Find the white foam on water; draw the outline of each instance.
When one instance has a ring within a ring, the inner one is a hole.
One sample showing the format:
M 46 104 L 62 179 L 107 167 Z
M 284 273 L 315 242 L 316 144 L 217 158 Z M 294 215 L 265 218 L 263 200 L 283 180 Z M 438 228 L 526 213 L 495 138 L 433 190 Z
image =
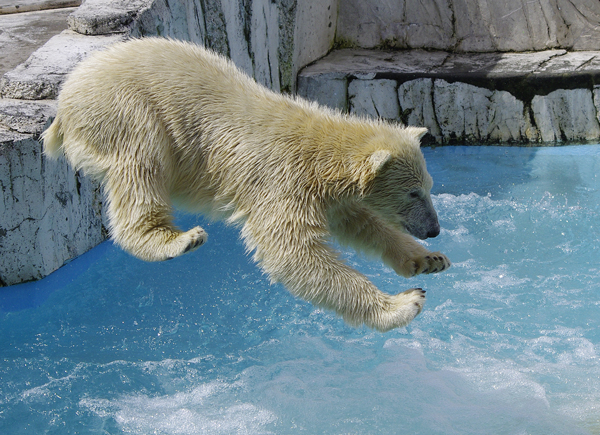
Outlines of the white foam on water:
M 222 434 L 270 434 L 274 433 L 263 428 L 275 420 L 274 415 L 269 411 L 248 403 L 241 403 L 235 400 L 227 402 L 220 400 L 224 395 L 230 401 L 237 390 L 243 388 L 240 382 L 229 383 L 217 381 L 197 386 L 188 391 L 158 396 L 150 396 L 142 394 L 128 395 L 113 400 L 84 398 L 79 402 L 79 406 L 93 412 L 102 418 L 113 418 L 124 434 L 167 434 L 171 435 Z

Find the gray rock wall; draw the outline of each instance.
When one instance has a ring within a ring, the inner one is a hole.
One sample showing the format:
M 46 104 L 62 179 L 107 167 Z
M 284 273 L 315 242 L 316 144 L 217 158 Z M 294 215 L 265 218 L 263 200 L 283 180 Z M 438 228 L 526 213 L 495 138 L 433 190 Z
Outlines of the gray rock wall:
M 102 194 L 98 185 L 71 169 L 63 159 L 59 162 L 48 160 L 43 156 L 41 143 L 37 139 L 50 118 L 56 114 L 56 101 L 29 101 L 0 99 L 0 286 L 7 285 L 44 277 L 72 258 L 82 254 L 107 238 L 102 216 Z
M 423 78 L 407 81 L 400 85 L 394 80 L 384 79 L 365 80 L 355 79 L 348 84 L 349 112 L 401 122 L 407 125 L 426 126 L 437 143 L 469 142 L 474 143 L 526 142 L 538 140 L 540 132 L 529 123 L 529 114 L 523 103 L 506 91 L 494 91 L 459 82 L 450 83 L 442 79 Z
M 570 50 L 597 50 L 600 42 L 600 2 L 593 0 L 446 0 L 417 1 L 413 0 L 345 0 L 340 3 L 336 40 L 339 44 L 367 48 L 381 47 L 396 48 L 423 48 L 464 52 L 535 51 L 562 48 Z
M 459 82 L 451 83 L 442 79 L 421 78 L 404 82 L 400 85 L 393 79 L 352 79 L 347 83 L 339 79 L 324 80 L 320 88 L 334 89 L 339 84 L 347 87 L 347 91 L 340 90 L 334 95 L 347 95 L 347 101 L 333 96 L 329 102 L 326 94 L 321 93 L 320 98 L 322 103 L 334 108 L 342 109 L 347 108 L 350 113 L 382 118 L 409 125 L 426 126 L 437 144 L 470 143 L 476 144 L 511 143 L 541 143 L 581 142 L 597 140 L 600 136 L 600 88 L 588 89 L 560 89 L 545 95 L 536 95 L 528 105 L 507 91 L 491 90 Z M 308 90 L 302 81 L 298 92 L 313 100 L 315 96 L 311 91 L 319 87 Z
M 335 35 L 338 0 L 191 0 L 183 2 L 170 2 L 166 0 L 87 0 L 68 20 L 70 29 L 84 35 L 126 34 L 132 37 L 151 36 L 161 36 L 190 41 L 204 45 L 232 59 L 236 65 L 254 77 L 261 83 L 277 91 L 293 92 L 295 88 L 295 79 L 298 69 L 326 54 L 332 47 Z
M 407 124 L 427 127 L 436 143 L 442 144 L 463 143 L 551 143 L 600 140 L 600 88 L 595 84 L 600 82 L 600 52 L 567 52 L 563 50 L 554 50 L 532 53 L 480 53 L 458 54 L 448 52 L 415 50 L 395 52 L 358 49 L 334 50 L 324 58 L 303 69 L 298 75 L 298 93 L 304 97 L 343 111 L 374 117 L 379 117 Z
M 52 162 L 42 157 L 42 149 L 40 143 L 29 135 L 17 134 L 10 137 L 0 134 L 0 286 L 41 278 L 49 274 L 70 259 L 82 254 L 106 238 L 102 223 L 102 198 L 99 189 L 85 177 L 72 171 L 64 161 Z

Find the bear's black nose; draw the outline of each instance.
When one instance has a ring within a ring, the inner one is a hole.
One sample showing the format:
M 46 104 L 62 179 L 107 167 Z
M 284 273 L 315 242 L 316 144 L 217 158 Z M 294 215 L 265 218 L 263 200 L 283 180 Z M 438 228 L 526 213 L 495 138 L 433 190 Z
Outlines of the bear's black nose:
M 439 224 L 438 224 L 431 228 L 430 228 L 427 234 L 427 238 L 433 238 L 438 236 L 440 232 L 440 228 Z

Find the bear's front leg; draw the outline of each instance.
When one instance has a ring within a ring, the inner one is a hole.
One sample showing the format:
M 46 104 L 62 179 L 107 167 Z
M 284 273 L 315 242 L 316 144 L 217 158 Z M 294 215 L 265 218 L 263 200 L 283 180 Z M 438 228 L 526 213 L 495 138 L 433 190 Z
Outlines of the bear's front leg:
M 442 272 L 450 267 L 451 263 L 447 256 L 439 252 L 430 252 L 418 243 L 413 240 L 411 236 L 404 234 L 399 234 L 396 243 L 392 245 L 383 253 L 382 258 L 386 264 L 393 268 L 396 273 L 405 277 L 412 277 L 421 274 L 425 274 Z
M 406 326 L 421 312 L 425 301 L 425 292 L 420 289 L 412 289 L 396 295 L 392 295 L 382 292 L 363 275 L 339 260 L 339 254 L 318 238 L 297 240 L 292 233 L 289 237 L 277 237 L 278 230 L 249 239 L 250 232 L 247 226 L 243 231 L 248 247 L 256 249 L 255 258 L 274 282 L 281 282 L 291 293 L 320 307 L 333 310 L 348 323 L 355 327 L 362 324 L 380 331 L 387 331 L 394 328 Z
M 307 253 L 305 254 L 313 257 L 310 261 L 304 256 L 303 261 L 289 258 L 284 272 L 280 269 L 271 276 L 278 281 L 282 282 L 291 293 L 321 307 L 333 310 L 351 325 L 356 326 L 363 324 L 368 327 L 384 332 L 395 328 L 407 326 L 422 310 L 425 302 L 425 291 L 419 288 L 411 289 L 396 295 L 392 295 L 382 292 L 363 275 L 331 256 L 321 256 L 319 252 Z M 269 268 L 264 268 L 269 272 Z
M 384 221 L 358 205 L 354 204 L 341 206 L 333 209 L 329 217 L 330 228 L 342 244 L 347 244 L 360 251 L 376 256 L 380 256 L 387 265 L 394 269 L 396 273 L 405 277 L 410 277 L 424 273 L 435 273 L 443 271 L 449 268 L 451 263 L 447 257 L 439 252 L 431 252 L 415 241 L 412 236 L 390 227 Z

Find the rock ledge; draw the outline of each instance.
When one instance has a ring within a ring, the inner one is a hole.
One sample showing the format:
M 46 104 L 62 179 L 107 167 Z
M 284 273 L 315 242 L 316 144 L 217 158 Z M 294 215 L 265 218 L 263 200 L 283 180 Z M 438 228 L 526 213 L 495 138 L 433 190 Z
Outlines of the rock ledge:
M 458 142 L 477 143 L 549 143 L 599 140 L 600 91 L 596 84 L 600 84 L 600 51 L 569 52 L 565 50 L 519 53 L 454 53 L 422 50 L 388 51 L 360 49 L 342 49 L 335 51 L 300 71 L 298 78 L 298 93 L 304 97 L 341 110 L 428 127 L 436 143 L 445 144 Z

